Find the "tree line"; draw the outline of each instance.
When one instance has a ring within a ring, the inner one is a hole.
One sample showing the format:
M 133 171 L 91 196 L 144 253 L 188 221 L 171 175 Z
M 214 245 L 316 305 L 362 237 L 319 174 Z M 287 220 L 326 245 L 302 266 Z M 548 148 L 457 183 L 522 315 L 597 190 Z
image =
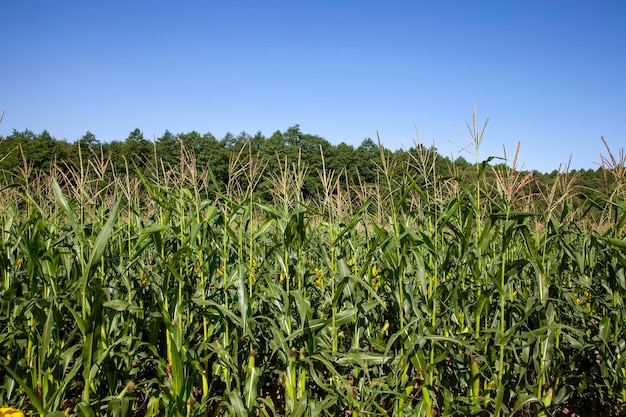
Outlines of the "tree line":
M 29 130 L 15 131 L 5 137 L 0 136 L 0 171 L 10 174 L 24 168 L 36 172 L 47 172 L 53 164 L 64 164 L 71 167 L 78 167 L 99 156 L 107 158 L 113 171 L 133 175 L 145 174 L 155 169 L 175 167 L 191 155 L 199 169 L 209 169 L 219 187 L 228 183 L 233 155 L 241 155 L 262 162 L 265 179 L 280 173 L 282 168 L 296 164 L 306 170 L 307 174 L 303 180 L 303 194 L 312 197 L 318 194 L 323 184 L 319 173 L 323 171 L 336 173 L 353 182 L 367 185 L 378 182 L 384 160 L 393 160 L 392 177 L 400 180 L 407 172 L 407 168 L 419 165 L 416 154 L 424 158 L 439 178 L 476 178 L 477 166 L 462 157 L 453 160 L 438 153 L 436 148 L 416 144 L 410 149 L 392 150 L 382 147 L 369 137 L 356 147 L 342 142 L 336 145 L 317 135 L 302 132 L 299 126 L 295 125 L 283 131 L 278 130 L 268 137 L 259 132 L 253 135 L 243 132 L 238 135 L 227 133 L 221 140 L 209 133 L 202 134 L 195 131 L 176 134 L 166 131 L 158 138 L 149 141 L 139 129 L 132 130 L 124 141 L 101 142 L 89 131 L 73 143 L 54 138 L 46 129 L 38 134 Z M 581 205 L 597 196 L 610 195 L 615 186 L 615 177 L 608 175 L 605 168 L 568 171 L 573 181 L 575 205 Z M 560 173 L 556 170 L 549 173 L 523 172 L 533 179 L 527 184 L 529 196 L 551 187 Z M 497 184 L 493 168 L 481 171 L 486 184 Z M 259 199 L 270 199 L 266 181 L 256 188 Z M 496 168 L 504 163 L 494 158 Z

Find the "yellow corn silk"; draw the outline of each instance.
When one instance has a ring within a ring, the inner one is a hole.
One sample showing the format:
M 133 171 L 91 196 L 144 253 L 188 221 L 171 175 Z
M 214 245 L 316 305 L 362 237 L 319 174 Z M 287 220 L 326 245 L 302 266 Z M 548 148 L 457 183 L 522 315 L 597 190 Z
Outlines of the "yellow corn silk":
M 0 407 L 0 417 L 24 417 L 24 413 L 22 411 L 11 408 L 6 407 L 2 407 L 1 409 Z

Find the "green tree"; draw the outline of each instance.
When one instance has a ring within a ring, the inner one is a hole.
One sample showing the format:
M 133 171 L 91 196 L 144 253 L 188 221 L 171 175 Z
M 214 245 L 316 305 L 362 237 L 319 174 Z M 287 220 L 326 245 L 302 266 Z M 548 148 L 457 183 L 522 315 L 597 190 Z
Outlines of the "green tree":
M 193 132 L 193 140 L 196 158 L 196 163 L 200 170 L 209 169 L 213 174 L 220 185 L 226 184 L 228 176 L 229 153 L 234 150 L 228 150 L 224 147 L 223 143 L 217 140 L 217 138 L 210 133 L 206 133 L 202 135 Z
M 139 129 L 134 129 L 126 139 L 122 147 L 122 155 L 125 157 L 129 164 L 135 164 L 137 167 L 145 169 L 148 165 L 150 160 L 152 159 L 153 147 L 149 141 L 145 139 L 142 133 Z
M 103 150 L 105 154 L 110 156 L 113 169 L 118 173 L 124 173 L 126 169 L 126 165 L 125 158 L 128 163 L 132 164 L 132 161 L 128 161 L 128 157 L 125 154 L 124 146 L 124 142 L 118 141 L 113 141 L 103 145 Z M 129 169 L 133 167 L 130 165 Z
M 51 136 L 47 130 L 44 130 L 43 132 L 36 136 L 32 143 L 31 148 L 28 154 L 29 158 L 33 163 L 34 168 L 38 170 L 44 169 L 48 169 L 55 159 L 61 161 L 65 160 L 67 155 L 66 154 L 58 141 Z
M 380 163 L 380 157 L 379 148 L 370 137 L 363 140 L 359 147 L 355 150 L 356 158 L 359 162 L 359 166 L 358 169 L 363 181 L 370 184 L 375 182 L 377 177 L 376 174 L 376 165 Z
M 220 143 L 225 149 L 230 150 L 234 150 L 238 146 L 236 145 L 241 145 L 240 140 L 241 139 L 235 136 L 230 132 L 227 132 L 224 137 L 220 140 Z
M 82 148 L 84 146 L 93 148 L 97 147 L 100 143 L 96 136 L 91 132 L 88 130 L 76 143 L 81 145 Z
M 162 136 L 157 139 L 156 146 L 157 158 L 163 163 L 165 167 L 174 166 L 180 162 L 180 146 L 178 138 L 167 129 Z

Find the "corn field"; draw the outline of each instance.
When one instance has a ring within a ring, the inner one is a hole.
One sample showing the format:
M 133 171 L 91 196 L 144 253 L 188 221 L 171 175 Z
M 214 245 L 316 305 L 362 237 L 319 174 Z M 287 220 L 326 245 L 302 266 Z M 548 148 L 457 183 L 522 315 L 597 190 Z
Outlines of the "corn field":
M 615 175 L 615 193 L 592 203 L 603 208 L 602 224 L 592 224 L 570 204 L 572 178 L 564 171 L 552 187 L 530 196 L 526 191 L 533 177 L 516 170 L 477 162 L 474 181 L 439 176 L 431 154 L 417 151 L 406 166 L 398 167 L 391 154 L 382 154 L 377 183 L 368 187 L 338 172 L 310 172 L 300 164 L 283 162 L 280 174 L 270 176 L 273 204 L 262 203 L 255 199 L 256 188 L 266 172 L 251 150 L 232 156 L 229 182 L 218 187 L 208 167 L 196 167 L 194 156 L 184 151 L 179 166 L 164 166 L 155 159 L 149 176 L 134 170 L 130 160 L 126 172 L 114 172 L 101 154 L 75 169 L 58 163 L 45 174 L 28 171 L 3 177 L 0 248 L 0 402 L 31 415 L 192 416 L 338 416 L 567 415 L 586 408 L 608 415 L 621 415 L 626 398 L 626 308 L 625 178 L 623 154 L 605 159 L 607 175 Z M 319 175 L 323 186 L 316 198 L 304 198 L 300 192 L 305 175 Z M 482 179 L 488 169 L 497 177 L 496 186 L 487 186 Z M 401 182 L 388 174 L 395 169 L 404 170 Z M 476 150 L 481 139 L 474 126 Z

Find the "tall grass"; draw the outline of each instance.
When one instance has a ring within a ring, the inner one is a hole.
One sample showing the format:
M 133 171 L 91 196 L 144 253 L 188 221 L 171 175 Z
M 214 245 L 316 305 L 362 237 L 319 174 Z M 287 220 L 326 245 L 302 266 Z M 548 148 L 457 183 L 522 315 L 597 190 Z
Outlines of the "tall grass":
M 114 172 L 107 156 L 92 150 L 76 169 L 53 165 L 49 175 L 34 176 L 26 164 L 20 177 L 6 174 L 2 192 L 0 252 L 2 283 L 0 294 L 0 401 L 38 415 L 268 415 L 424 415 L 549 415 L 586 407 L 619 416 L 626 400 L 625 331 L 624 187 L 606 196 L 604 224 L 587 227 L 573 221 L 568 197 L 573 191 L 566 171 L 549 190 L 530 191 L 533 178 L 518 171 L 517 161 L 494 168 L 495 188 L 482 181 L 488 166 L 477 158 L 476 177 L 469 181 L 439 174 L 433 154 L 420 147 L 402 164 L 381 150 L 379 182 L 370 188 L 340 172 L 309 172 L 306 166 L 279 161 L 282 171 L 271 176 L 273 204 L 263 204 L 254 198 L 266 166 L 248 146 L 231 158 L 229 182 L 221 190 L 208 167 L 196 167 L 195 158 L 182 147 L 180 164 L 167 168 L 155 156 L 150 173 L 138 172 L 130 162 L 124 172 Z M 322 186 L 317 200 L 305 201 L 301 189 L 306 175 L 319 175 Z M 605 171 L 623 185 L 624 159 L 609 152 Z M 477 153 L 483 133 L 474 121 L 469 130 Z M 391 173 L 398 168 L 404 172 L 400 180 Z

